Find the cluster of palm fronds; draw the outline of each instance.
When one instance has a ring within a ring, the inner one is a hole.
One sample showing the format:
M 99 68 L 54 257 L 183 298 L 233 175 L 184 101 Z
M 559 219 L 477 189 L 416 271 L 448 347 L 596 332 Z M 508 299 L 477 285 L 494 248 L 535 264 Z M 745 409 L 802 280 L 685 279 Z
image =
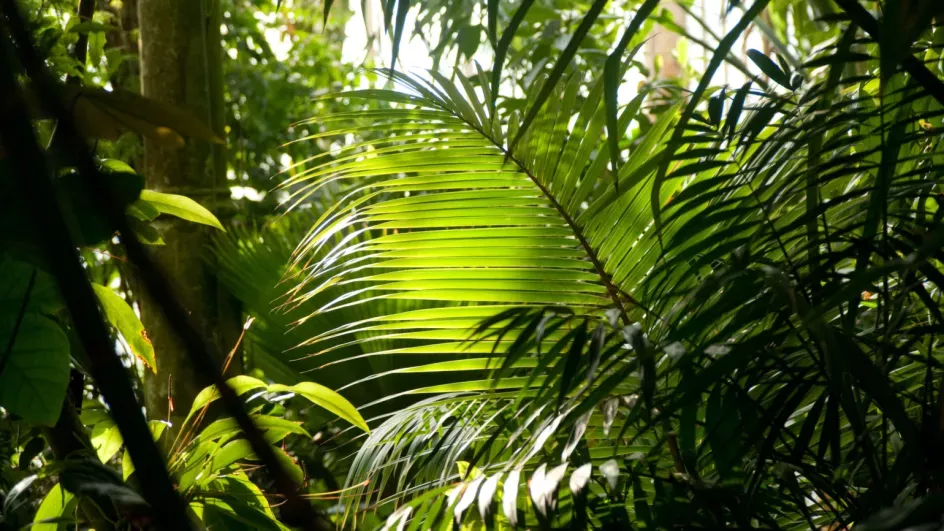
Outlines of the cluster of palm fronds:
M 604 75 L 555 68 L 522 115 L 499 116 L 487 74 L 452 81 L 434 72 L 429 82 L 394 74 L 397 90 L 362 90 L 338 95 L 389 103 L 363 112 L 312 119 L 322 137 L 353 134 L 365 139 L 299 169 L 287 184 L 300 202 L 326 186 L 347 184 L 348 196 L 325 210 L 296 250 L 291 298 L 314 311 L 304 322 L 343 321 L 305 337 L 299 355 L 328 356 L 346 348 L 354 359 L 384 360 L 385 370 L 354 385 L 401 377 L 398 393 L 386 393 L 363 407 L 367 413 L 391 398 L 427 397 L 404 408 L 383 410 L 350 466 L 347 511 L 354 522 L 359 507 L 398 507 L 387 522 L 392 529 L 450 527 L 453 521 L 533 527 L 821 528 L 860 524 L 888 506 L 872 528 L 899 528 L 940 520 L 942 510 L 932 494 L 944 487 L 940 290 L 942 286 L 942 108 L 941 57 L 944 27 L 923 27 L 904 50 L 872 38 L 880 23 L 855 2 L 838 2 L 847 15 L 832 18 L 844 30 L 797 73 L 760 55 L 753 60 L 773 81 L 767 90 L 751 83 L 731 91 L 709 88 L 710 79 L 736 38 L 764 7 L 763 0 L 750 6 L 721 45 L 696 91 L 666 106 L 655 91 L 644 91 L 616 113 Z

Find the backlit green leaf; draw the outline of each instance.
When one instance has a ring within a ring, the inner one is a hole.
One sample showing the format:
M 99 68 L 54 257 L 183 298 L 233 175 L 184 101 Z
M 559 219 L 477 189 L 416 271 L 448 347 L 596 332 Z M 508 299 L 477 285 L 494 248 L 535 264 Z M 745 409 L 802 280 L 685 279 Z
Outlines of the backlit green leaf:
M 92 286 L 103 309 L 106 320 L 118 331 L 128 344 L 132 353 L 144 363 L 146 367 L 156 374 L 157 372 L 156 360 L 153 346 L 148 338 L 143 325 L 133 309 L 128 303 L 110 288 L 93 283 Z
M 325 386 L 312 382 L 303 382 L 292 386 L 277 384 L 269 386 L 269 390 L 273 392 L 290 392 L 295 393 L 307 399 L 313 403 L 335 414 L 346 421 L 369 433 L 369 428 L 361 415 L 354 406 L 339 394 Z
M 162 193 L 151 190 L 142 190 L 139 201 L 147 203 L 159 212 L 197 223 L 212 226 L 219 229 L 224 230 L 218 219 L 208 210 L 190 198 L 179 195 Z

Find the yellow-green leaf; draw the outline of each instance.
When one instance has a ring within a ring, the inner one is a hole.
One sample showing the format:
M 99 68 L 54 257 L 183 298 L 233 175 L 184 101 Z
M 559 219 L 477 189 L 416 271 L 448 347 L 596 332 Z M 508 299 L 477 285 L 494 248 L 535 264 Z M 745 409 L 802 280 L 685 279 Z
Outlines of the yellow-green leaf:
M 142 190 L 139 200 L 148 203 L 161 213 L 170 215 L 193 222 L 211 226 L 225 231 L 218 219 L 208 210 L 192 199 L 181 195 L 163 193 L 150 190 Z
M 251 390 L 265 388 L 266 384 L 261 380 L 248 376 L 240 375 L 227 380 L 227 384 L 235 391 L 237 395 L 241 395 Z M 189 414 L 188 419 L 206 405 L 220 397 L 220 395 L 215 386 L 210 386 L 200 391 L 194 400 Z
M 60 484 L 56 484 L 50 490 L 39 506 L 34 517 L 33 523 L 30 529 L 34 531 L 57 531 L 59 528 L 60 519 L 69 515 L 75 507 L 75 499 L 73 494 L 63 489 Z
M 123 442 L 120 432 L 116 424 L 110 420 L 95 424 L 91 436 L 91 441 L 100 460 L 104 463 L 108 461 L 121 449 Z
M 153 347 L 147 336 L 143 325 L 129 304 L 110 288 L 93 283 L 93 288 L 102 306 L 106 318 L 111 325 L 115 327 L 127 343 L 132 353 L 142 361 L 152 372 L 157 373 L 156 361 Z
M 291 386 L 276 384 L 269 386 L 269 390 L 275 392 L 291 392 L 301 396 L 331 412 L 355 426 L 369 433 L 369 428 L 357 409 L 348 401 L 338 393 L 322 385 L 312 382 L 304 382 Z

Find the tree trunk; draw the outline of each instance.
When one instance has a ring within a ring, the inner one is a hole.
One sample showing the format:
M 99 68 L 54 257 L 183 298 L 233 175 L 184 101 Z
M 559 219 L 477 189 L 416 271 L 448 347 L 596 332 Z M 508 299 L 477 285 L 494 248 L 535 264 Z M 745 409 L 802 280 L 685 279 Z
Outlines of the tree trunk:
M 139 29 L 138 18 L 137 0 L 123 0 L 118 3 L 110 2 L 104 8 L 113 14 L 118 27 L 106 33 L 106 49 L 120 49 L 123 54 L 139 58 L 139 49 L 137 35 Z M 117 68 L 109 72 L 110 76 L 109 80 L 113 86 L 135 92 L 139 92 L 140 74 L 138 60 L 125 60 Z
M 651 33 L 651 37 L 647 41 L 645 46 L 646 54 L 646 64 L 650 71 L 654 71 L 658 57 L 661 63 L 661 69 L 656 79 L 669 79 L 680 77 L 682 73 L 682 68 L 674 54 L 679 38 L 678 34 L 669 29 L 657 24 Z M 671 13 L 674 20 L 679 26 L 685 27 L 686 12 L 677 3 L 668 3 L 665 8 Z
M 141 43 L 141 89 L 144 96 L 188 110 L 211 126 L 220 138 L 225 138 L 223 119 L 221 20 L 219 0 L 138 0 Z M 166 245 L 155 249 L 154 256 L 176 287 L 176 294 L 189 310 L 193 321 L 209 343 L 224 356 L 232 349 L 238 336 L 240 311 L 215 276 L 213 265 L 208 262 L 207 246 L 215 229 L 165 216 L 157 226 Z M 229 203 L 222 146 L 187 138 L 186 147 L 168 150 L 146 139 L 143 169 L 148 188 L 188 196 L 218 214 Z M 146 403 L 151 416 L 157 418 L 180 418 L 186 414 L 195 395 L 209 376 L 197 375 L 178 339 L 165 323 L 158 309 L 144 295 L 142 319 L 156 352 L 158 375 L 148 375 L 145 381 Z M 235 374 L 240 370 L 238 355 L 229 369 Z

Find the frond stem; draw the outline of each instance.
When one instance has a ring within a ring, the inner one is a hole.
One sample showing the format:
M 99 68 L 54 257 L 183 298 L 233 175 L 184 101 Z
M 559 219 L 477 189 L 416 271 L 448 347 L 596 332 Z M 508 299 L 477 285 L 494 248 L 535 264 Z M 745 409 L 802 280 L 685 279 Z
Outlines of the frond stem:
M 606 271 L 594 248 L 590 244 L 572 216 L 567 213 L 563 206 L 541 181 L 509 150 L 487 132 L 458 113 L 435 101 L 435 105 L 448 112 L 487 139 L 505 155 L 506 160 L 512 161 L 538 188 L 564 220 L 580 244 L 593 266 L 605 287 L 610 298 L 619 311 L 621 321 L 626 325 L 630 325 L 632 322 L 621 299 L 621 293 L 633 304 L 649 314 L 653 313 L 637 300 L 621 290 L 613 283 L 612 278 Z
M 620 296 L 620 289 L 612 282 L 612 278 L 605 270 L 595 250 L 587 240 L 582 231 L 575 221 L 565 210 L 550 191 L 514 155 L 503 147 L 499 146 L 507 158 L 516 164 L 531 180 L 541 191 L 565 221 L 586 253 L 594 268 L 607 290 L 609 296 L 619 311 L 621 320 L 626 325 L 630 325 L 631 321 Z M 644 310 L 647 310 L 640 302 L 626 294 L 630 302 Z

